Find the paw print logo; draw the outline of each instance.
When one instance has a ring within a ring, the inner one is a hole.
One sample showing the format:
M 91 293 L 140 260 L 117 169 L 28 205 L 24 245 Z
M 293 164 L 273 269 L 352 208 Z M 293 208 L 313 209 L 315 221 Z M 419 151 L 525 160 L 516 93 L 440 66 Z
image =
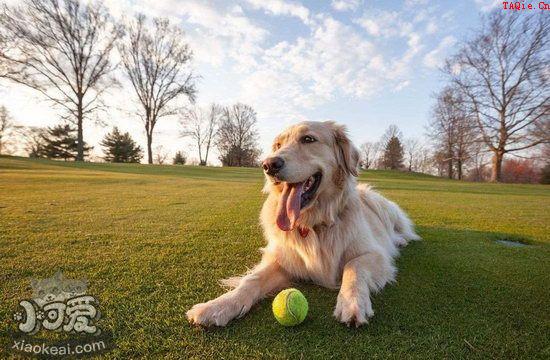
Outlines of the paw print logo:
M 43 320 L 45 317 L 45 315 L 43 311 L 38 311 L 36 315 L 36 318 L 39 320 Z
M 13 319 L 18 322 L 22 320 L 23 318 L 23 314 L 21 312 L 17 312 L 13 314 Z

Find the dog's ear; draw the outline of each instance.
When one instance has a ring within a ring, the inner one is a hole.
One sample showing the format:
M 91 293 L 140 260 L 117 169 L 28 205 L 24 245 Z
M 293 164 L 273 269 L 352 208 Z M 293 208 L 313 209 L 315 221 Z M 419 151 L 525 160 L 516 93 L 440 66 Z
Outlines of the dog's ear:
M 340 125 L 333 122 L 329 122 L 333 129 L 335 144 L 335 149 L 338 166 L 346 173 L 354 176 L 358 176 L 359 152 L 351 142 L 348 137 L 346 128 L 344 125 Z

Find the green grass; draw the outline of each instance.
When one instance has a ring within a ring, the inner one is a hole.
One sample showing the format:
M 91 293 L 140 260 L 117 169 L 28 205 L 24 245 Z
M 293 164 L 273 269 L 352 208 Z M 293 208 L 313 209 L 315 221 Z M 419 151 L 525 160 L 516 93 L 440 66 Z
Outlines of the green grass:
M 204 330 L 188 325 L 184 312 L 194 304 L 222 294 L 216 280 L 244 272 L 261 258 L 257 249 L 264 244 L 257 217 L 263 200 L 261 171 L 254 169 L 236 169 L 136 165 L 78 164 L 0 156 L 0 358 L 7 357 L 8 329 L 12 328 L 11 316 L 19 300 L 30 297 L 30 278 L 50 277 L 58 268 L 71 278 L 88 278 L 90 293 L 99 299 L 103 316 L 99 326 L 112 333 L 116 348 L 103 356 L 107 358 L 287 358 L 527 358 L 550 358 L 550 186 L 464 183 L 422 175 L 375 171 L 363 173 L 360 180 L 370 182 L 385 195 L 402 205 L 415 221 L 424 240 L 406 247 L 398 261 L 398 281 L 374 297 L 375 318 L 365 327 L 352 330 L 336 322 L 331 314 L 338 293 L 309 284 L 297 284 L 310 301 L 310 315 L 300 327 L 282 328 L 272 317 L 269 300 L 263 301 L 245 317 L 221 329 Z M 493 242 L 498 239 L 511 239 L 529 243 L 529 247 L 511 248 Z

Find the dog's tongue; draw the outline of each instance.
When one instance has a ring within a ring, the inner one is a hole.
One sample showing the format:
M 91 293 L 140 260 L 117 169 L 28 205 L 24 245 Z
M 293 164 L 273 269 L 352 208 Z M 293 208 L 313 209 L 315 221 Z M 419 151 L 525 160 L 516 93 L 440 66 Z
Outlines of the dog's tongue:
M 303 182 L 291 184 L 289 183 L 284 183 L 282 192 L 277 211 L 277 224 L 280 229 L 284 231 L 289 231 L 294 229 L 297 220 L 300 214 L 301 198 Z

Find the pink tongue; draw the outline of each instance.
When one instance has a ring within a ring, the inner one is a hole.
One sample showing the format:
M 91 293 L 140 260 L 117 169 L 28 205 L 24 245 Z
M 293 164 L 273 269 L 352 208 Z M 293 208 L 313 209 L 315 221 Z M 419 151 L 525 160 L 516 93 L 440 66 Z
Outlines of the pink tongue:
M 295 229 L 295 224 L 300 214 L 301 198 L 303 183 L 304 182 L 291 184 L 285 182 L 279 202 L 277 212 L 277 224 L 280 229 L 284 231 L 289 231 Z

